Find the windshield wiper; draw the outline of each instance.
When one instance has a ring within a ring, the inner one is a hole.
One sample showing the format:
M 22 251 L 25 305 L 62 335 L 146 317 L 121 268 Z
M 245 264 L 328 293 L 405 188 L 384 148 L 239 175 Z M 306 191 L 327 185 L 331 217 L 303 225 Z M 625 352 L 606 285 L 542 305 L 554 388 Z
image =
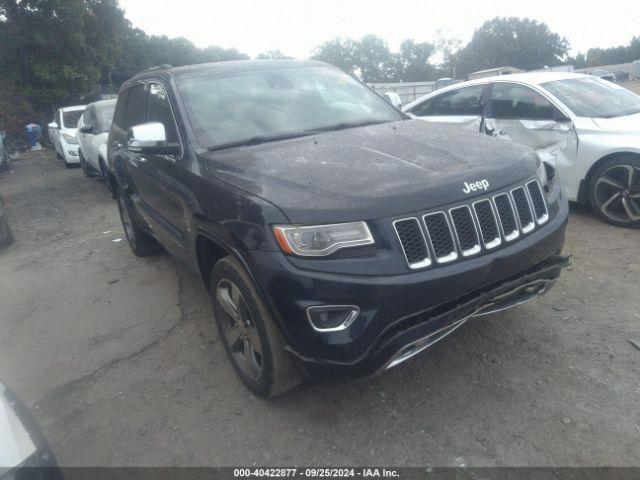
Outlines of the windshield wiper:
M 291 132 L 274 135 L 264 135 L 251 137 L 246 139 L 214 145 L 207 148 L 208 151 L 214 151 L 237 147 L 244 146 L 251 146 L 269 142 L 293 138 L 311 135 L 315 132 L 299 131 Z
M 371 125 L 379 124 L 388 122 L 384 120 L 364 120 L 366 121 L 350 122 L 343 122 L 325 127 L 321 127 L 311 131 L 316 132 L 334 131 Z

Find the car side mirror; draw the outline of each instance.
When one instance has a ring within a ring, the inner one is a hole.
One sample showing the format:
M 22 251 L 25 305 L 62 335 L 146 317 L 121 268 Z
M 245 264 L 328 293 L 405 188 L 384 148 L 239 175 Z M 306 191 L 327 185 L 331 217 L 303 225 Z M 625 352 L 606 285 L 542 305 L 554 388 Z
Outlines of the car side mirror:
M 398 93 L 394 92 L 384 92 L 383 96 L 384 96 L 387 101 L 397 109 L 401 109 L 402 105 L 402 102 L 400 97 Z
M 559 110 L 555 108 L 554 112 L 553 119 L 555 122 L 562 123 L 570 122 L 572 120 Z
M 93 134 L 94 132 L 94 130 L 93 125 L 84 125 L 79 129 L 80 133 L 87 134 Z
M 165 128 L 163 124 L 159 122 L 151 122 L 130 127 L 128 134 L 128 140 L 127 144 L 130 151 L 134 153 L 153 155 L 176 155 L 180 153 L 180 147 L 178 143 L 172 143 L 167 141 Z
M 59 128 L 57 123 L 55 122 L 50 122 L 48 125 L 48 129 L 57 129 Z

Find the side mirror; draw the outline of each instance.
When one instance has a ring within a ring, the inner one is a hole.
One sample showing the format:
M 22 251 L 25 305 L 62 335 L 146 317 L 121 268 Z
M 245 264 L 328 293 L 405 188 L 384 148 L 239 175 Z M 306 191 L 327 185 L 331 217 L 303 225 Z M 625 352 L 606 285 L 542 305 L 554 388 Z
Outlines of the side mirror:
M 85 134 L 93 134 L 94 132 L 94 130 L 93 125 L 83 125 L 79 130 L 80 133 Z
M 48 125 L 48 129 L 57 129 L 59 128 L 57 123 L 55 122 L 50 122 Z
M 572 121 L 563 113 L 560 110 L 556 109 L 554 111 L 553 120 L 559 123 L 564 123 Z
M 158 122 L 151 122 L 130 127 L 128 134 L 128 140 L 127 144 L 130 151 L 134 153 L 153 155 L 176 155 L 180 153 L 180 147 L 178 143 L 173 143 L 167 142 L 165 128 L 163 124 Z
M 399 109 L 402 107 L 402 102 L 400 97 L 398 93 L 394 92 L 385 92 L 383 95 L 388 102 L 396 108 Z

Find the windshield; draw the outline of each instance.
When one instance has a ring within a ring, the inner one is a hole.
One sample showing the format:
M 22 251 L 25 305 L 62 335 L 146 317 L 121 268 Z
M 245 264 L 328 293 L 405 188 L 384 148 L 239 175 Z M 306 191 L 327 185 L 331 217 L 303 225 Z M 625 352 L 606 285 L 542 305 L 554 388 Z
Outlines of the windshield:
M 77 128 L 78 121 L 83 114 L 84 110 L 76 110 L 72 111 L 63 111 L 63 127 L 68 128 Z
M 578 78 L 544 83 L 541 85 L 568 107 L 575 115 L 583 117 L 601 117 L 608 118 L 628 115 L 640 112 L 640 97 L 625 88 L 599 78 L 589 77 Z
M 402 120 L 403 116 L 385 100 L 348 75 L 334 68 L 326 67 L 297 67 L 241 72 L 228 76 L 203 76 L 182 80 L 179 87 L 187 108 L 192 125 L 199 143 L 206 147 L 212 147 L 240 142 L 244 140 L 300 134 L 341 126 L 345 128 L 359 124 L 386 122 Z

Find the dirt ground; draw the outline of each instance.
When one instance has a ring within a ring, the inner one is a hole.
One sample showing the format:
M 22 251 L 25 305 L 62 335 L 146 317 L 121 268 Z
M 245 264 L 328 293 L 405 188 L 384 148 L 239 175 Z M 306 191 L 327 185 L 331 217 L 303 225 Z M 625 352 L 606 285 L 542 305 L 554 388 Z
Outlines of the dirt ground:
M 375 379 L 302 386 L 281 398 L 269 401 L 256 398 L 237 380 L 215 331 L 208 299 L 197 278 L 163 254 L 139 260 L 130 252 L 122 231 L 115 204 L 100 181 L 85 178 L 80 169 L 68 170 L 48 152 L 31 153 L 15 164 L 15 172 L 0 175 L 0 192 L 5 198 L 16 244 L 0 252 L 0 379 L 15 390 L 32 409 L 63 465 L 373 465 L 493 466 L 640 465 L 640 352 L 628 340 L 640 340 L 640 233 L 601 224 L 586 208 L 572 210 L 565 252 L 573 254 L 573 265 L 551 293 L 534 303 L 468 324 L 435 348 Z

